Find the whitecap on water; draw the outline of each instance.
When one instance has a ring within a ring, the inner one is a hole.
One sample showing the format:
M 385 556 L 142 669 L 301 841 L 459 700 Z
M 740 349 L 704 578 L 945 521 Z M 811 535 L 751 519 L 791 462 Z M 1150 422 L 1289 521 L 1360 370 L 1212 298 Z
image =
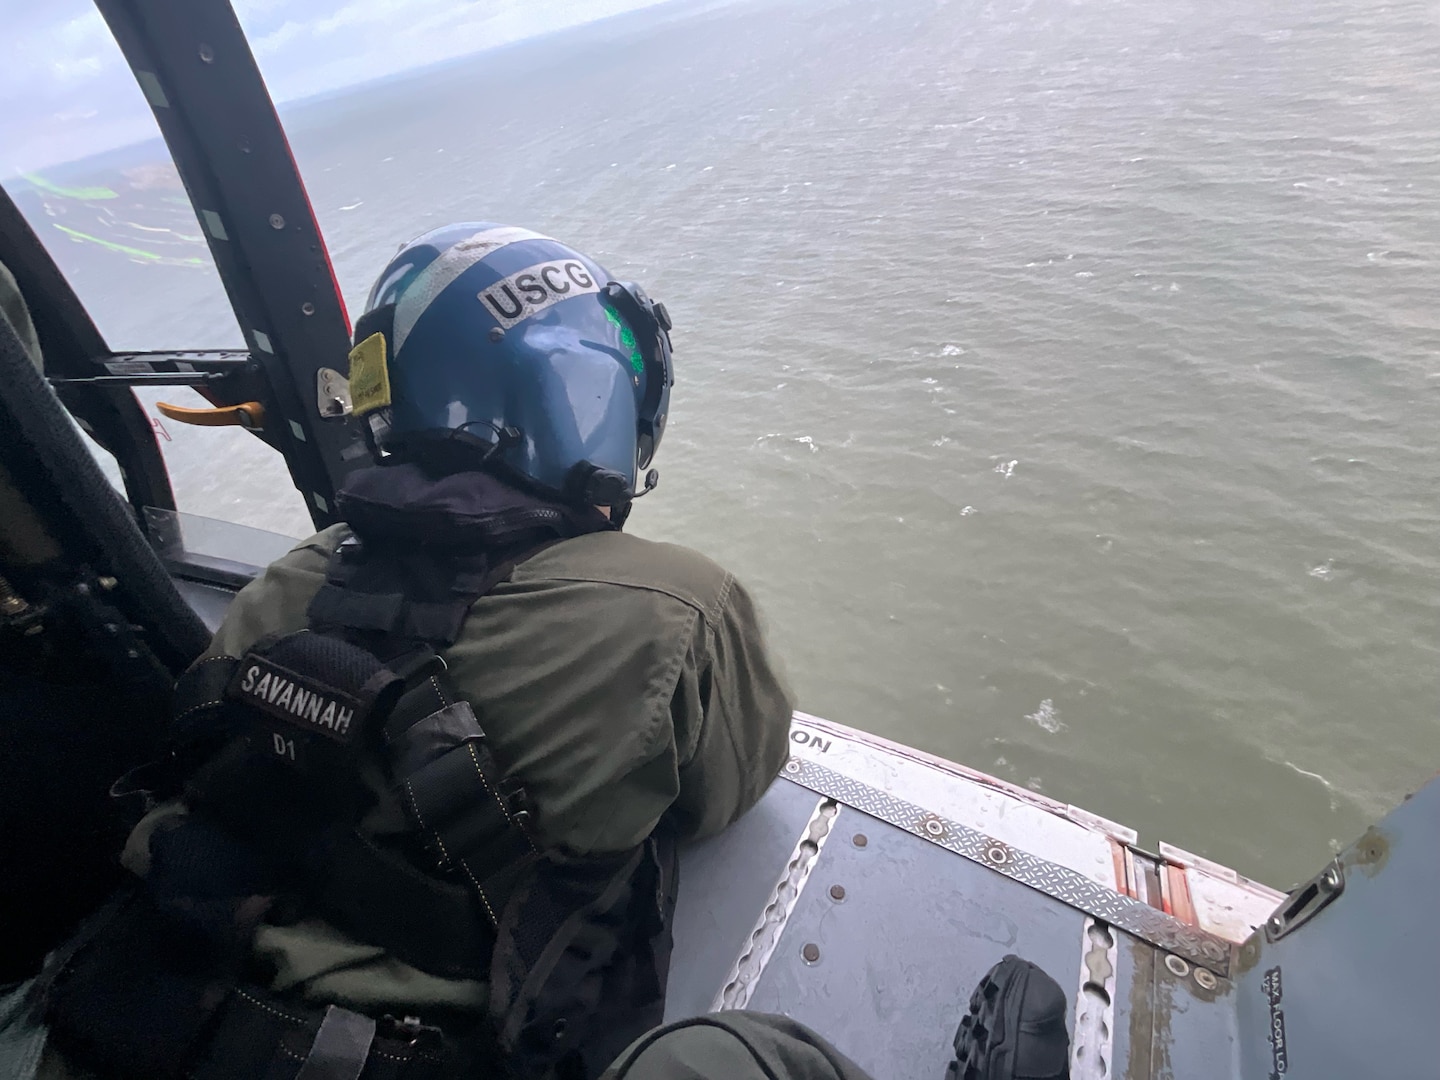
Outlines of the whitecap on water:
M 964 348 L 954 344 L 946 344 L 942 349 L 940 355 L 946 357 L 964 355 L 965 351 Z
M 1333 570 L 1333 559 L 1327 559 L 1325 563 L 1311 568 L 1308 572 L 1308 576 L 1323 580 L 1330 580 Z
M 783 439 L 790 442 L 806 446 L 813 453 L 818 451 L 819 447 L 812 437 L 808 436 L 791 437 L 781 433 L 766 433 L 756 438 L 754 443 L 755 447 L 772 439 Z
M 1331 812 L 1339 810 L 1339 804 L 1334 787 L 1323 775 L 1303 768 L 1286 759 L 1283 764 L 1299 775 L 1318 781 L 1325 789 L 1329 799 Z
M 965 505 L 960 511 L 960 515 L 963 517 L 972 515 L 976 512 L 976 508 L 970 505 Z
M 1010 478 L 1013 474 L 1016 467 L 1019 463 L 1017 458 L 1006 462 L 1002 461 L 997 463 L 993 471 L 998 474 L 1002 475 L 1006 478 Z
M 1026 715 L 1026 719 L 1031 721 L 1048 733 L 1055 734 L 1067 729 L 1067 725 L 1060 720 L 1052 699 L 1044 699 L 1034 713 Z

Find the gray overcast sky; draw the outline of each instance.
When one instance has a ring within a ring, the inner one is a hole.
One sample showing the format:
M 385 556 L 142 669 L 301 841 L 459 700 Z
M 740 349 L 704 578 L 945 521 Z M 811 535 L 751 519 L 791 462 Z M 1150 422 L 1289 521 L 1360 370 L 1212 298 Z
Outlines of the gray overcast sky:
M 619 13 L 655 5 L 663 0 L 232 0 L 275 98 L 283 102 Z M 0 24 L 5 30 L 0 57 L 0 176 L 35 169 L 156 135 L 153 119 L 105 24 L 88 0 L 0 0 Z

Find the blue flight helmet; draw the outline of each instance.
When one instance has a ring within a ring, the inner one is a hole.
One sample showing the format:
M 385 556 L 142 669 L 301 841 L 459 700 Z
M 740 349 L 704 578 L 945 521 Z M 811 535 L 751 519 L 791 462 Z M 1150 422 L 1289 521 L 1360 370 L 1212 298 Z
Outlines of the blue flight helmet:
M 404 245 L 381 274 L 356 325 L 349 374 L 353 412 L 376 456 L 442 461 L 453 467 L 484 468 L 539 492 L 574 504 L 623 507 L 655 486 L 659 474 L 651 469 L 639 491 L 638 476 L 648 468 L 664 431 L 673 376 L 669 314 L 636 284 L 615 282 L 601 265 L 558 241 L 526 229 L 483 223 L 461 223 L 431 231 Z

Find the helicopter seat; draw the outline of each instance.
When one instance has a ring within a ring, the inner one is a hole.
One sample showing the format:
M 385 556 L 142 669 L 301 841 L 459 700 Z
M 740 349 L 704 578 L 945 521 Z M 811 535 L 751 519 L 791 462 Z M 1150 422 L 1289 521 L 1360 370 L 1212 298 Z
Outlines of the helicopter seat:
M 125 771 L 154 757 L 175 677 L 208 643 L 208 630 L 179 594 L 125 502 L 104 477 L 68 414 L 37 368 L 34 339 L 8 272 L 0 280 L 7 302 L 0 306 L 0 726 L 0 925 L 7 926 L 7 948 L 0 952 L 0 983 L 23 979 L 37 971 L 44 957 L 121 880 L 118 856 L 128 830 L 144 809 L 140 797 L 112 798 L 111 786 Z

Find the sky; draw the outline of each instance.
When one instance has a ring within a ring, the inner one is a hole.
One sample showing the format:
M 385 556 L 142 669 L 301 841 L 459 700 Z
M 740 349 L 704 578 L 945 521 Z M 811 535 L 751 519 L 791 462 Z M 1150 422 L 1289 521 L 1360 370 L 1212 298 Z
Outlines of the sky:
M 232 0 L 275 100 L 285 102 L 663 2 L 659 0 Z M 6 30 L 0 43 L 0 176 L 35 170 L 157 135 L 153 118 L 103 20 L 89 0 L 0 0 L 0 25 Z

